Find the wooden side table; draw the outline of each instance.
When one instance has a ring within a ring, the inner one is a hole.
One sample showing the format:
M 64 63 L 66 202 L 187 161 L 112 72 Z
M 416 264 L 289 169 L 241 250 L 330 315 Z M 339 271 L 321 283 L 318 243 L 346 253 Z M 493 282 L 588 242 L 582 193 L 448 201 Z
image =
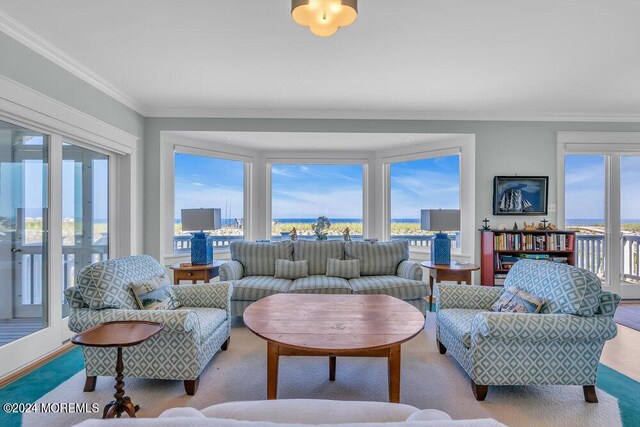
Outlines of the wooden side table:
M 213 278 L 218 277 L 219 273 L 219 268 L 225 261 L 214 260 L 212 264 L 202 265 L 193 265 L 190 263 L 186 263 L 174 264 L 169 267 L 173 270 L 174 279 L 173 281 L 174 285 L 178 285 L 182 279 L 189 281 L 194 285 L 199 279 L 207 283 Z
M 430 261 L 423 261 L 420 265 L 425 268 L 429 269 L 429 282 L 431 294 L 429 297 L 429 311 L 432 311 L 434 283 L 445 281 L 454 281 L 460 284 L 464 281 L 468 285 L 472 284 L 472 272 L 480 269 L 480 266 L 473 264 L 459 264 L 455 262 L 451 262 L 450 264 L 434 264 Z
M 71 342 L 78 345 L 96 347 L 117 347 L 116 374 L 115 378 L 116 382 L 114 400 L 107 404 L 104 409 L 102 418 L 120 418 L 122 413 L 126 412 L 130 417 L 135 418 L 135 414 L 139 409 L 139 405 L 134 405 L 129 397 L 125 395 L 124 384 L 122 348 L 136 345 L 145 341 L 160 332 L 165 326 L 160 323 L 141 321 L 115 321 L 103 323 L 73 336 Z

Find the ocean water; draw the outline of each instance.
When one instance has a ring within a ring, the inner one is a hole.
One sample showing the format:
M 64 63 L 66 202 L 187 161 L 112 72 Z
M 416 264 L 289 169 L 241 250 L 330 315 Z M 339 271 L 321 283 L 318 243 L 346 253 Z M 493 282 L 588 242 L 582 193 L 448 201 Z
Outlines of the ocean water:
M 599 225 L 603 225 L 606 221 L 603 219 L 581 219 L 566 219 L 566 226 L 578 226 Z M 631 224 L 640 223 L 640 219 L 622 219 L 621 222 L 623 224 Z
M 279 223 L 315 223 L 317 220 L 317 218 L 274 218 L 273 221 L 277 221 Z M 329 218 L 330 222 L 341 223 L 355 223 L 362 222 L 362 218 Z M 392 219 L 392 223 L 420 223 L 420 218 L 395 218 L 397 219 Z M 223 218 L 222 221 L 224 225 L 232 224 L 236 221 L 234 218 Z M 176 224 L 180 224 L 182 219 L 176 218 L 175 221 Z

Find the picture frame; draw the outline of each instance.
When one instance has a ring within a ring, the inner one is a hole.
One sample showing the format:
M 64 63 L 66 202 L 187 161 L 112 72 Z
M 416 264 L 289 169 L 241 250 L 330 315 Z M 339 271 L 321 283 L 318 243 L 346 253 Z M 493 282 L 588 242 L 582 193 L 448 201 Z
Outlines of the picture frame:
M 493 215 L 499 216 L 504 215 L 510 216 L 514 215 L 531 216 L 547 215 L 548 211 L 548 176 L 494 176 L 493 201 Z

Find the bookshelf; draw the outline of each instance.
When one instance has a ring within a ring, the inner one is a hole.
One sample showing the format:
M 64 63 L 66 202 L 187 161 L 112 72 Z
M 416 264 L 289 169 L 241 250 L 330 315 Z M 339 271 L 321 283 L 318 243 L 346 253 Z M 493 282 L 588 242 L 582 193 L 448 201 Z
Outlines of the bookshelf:
M 521 258 L 542 259 L 575 265 L 575 232 L 563 230 L 481 230 L 481 285 L 490 286 L 501 285 L 512 264 Z

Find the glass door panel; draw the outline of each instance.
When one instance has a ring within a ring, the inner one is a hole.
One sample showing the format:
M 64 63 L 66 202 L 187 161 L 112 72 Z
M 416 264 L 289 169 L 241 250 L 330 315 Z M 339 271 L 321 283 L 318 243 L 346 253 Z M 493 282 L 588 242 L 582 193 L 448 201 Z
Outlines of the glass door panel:
M 62 233 L 63 291 L 69 287 L 74 286 L 75 277 L 82 268 L 95 262 L 108 259 L 109 249 L 108 229 L 109 219 L 109 156 L 71 143 L 63 142 L 62 187 Z M 67 305 L 63 298 L 62 316 L 66 317 L 70 313 Z
M 606 220 L 605 178 L 606 174 L 604 155 L 566 155 L 565 160 L 565 222 L 566 228 L 577 232 L 577 243 L 576 266 L 595 272 L 604 282 L 607 267 L 605 226 Z
M 640 183 L 640 156 L 621 156 L 621 199 L 621 216 L 620 221 L 621 225 L 622 265 L 622 280 L 634 284 L 640 284 L 640 188 L 637 183 Z
M 48 244 L 47 240 L 48 200 L 48 139 L 45 135 L 14 125 L 0 121 L 0 294 L 0 345 L 4 345 L 42 329 L 47 326 L 47 276 Z

